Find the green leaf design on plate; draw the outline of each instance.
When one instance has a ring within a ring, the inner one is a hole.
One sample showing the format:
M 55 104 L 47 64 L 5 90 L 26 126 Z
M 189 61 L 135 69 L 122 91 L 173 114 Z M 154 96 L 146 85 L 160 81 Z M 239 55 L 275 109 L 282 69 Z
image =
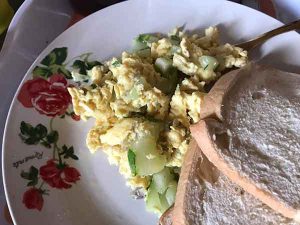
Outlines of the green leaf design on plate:
M 25 135 L 27 134 L 32 135 L 34 133 L 34 129 L 31 124 L 27 123 L 23 121 L 22 120 L 20 127 L 21 134 Z
M 86 66 L 84 61 L 80 60 L 75 60 L 72 66 L 74 69 L 78 69 L 80 74 L 85 75 L 87 74 L 86 70 Z
M 47 129 L 44 125 L 40 124 L 39 124 L 34 128 L 36 136 L 40 139 L 41 139 L 47 136 Z
M 61 65 L 63 64 L 67 57 L 67 48 L 65 47 L 61 47 L 63 48 L 56 48 L 51 51 L 41 62 L 42 65 L 49 66 L 54 64 Z
M 21 173 L 21 177 L 24 179 L 29 180 L 28 184 L 26 185 L 29 186 L 35 186 L 38 182 L 38 169 L 36 167 L 32 166 L 31 166 L 28 172 L 22 171 Z
M 56 143 L 58 140 L 59 136 L 58 132 L 54 130 L 55 131 L 52 131 L 48 134 L 46 138 L 49 144 L 50 143 Z
M 47 67 L 44 67 L 36 66 L 33 71 L 33 73 L 32 71 L 33 75 L 34 79 L 36 77 L 40 77 L 47 78 L 52 74 L 51 70 Z
M 72 78 L 71 74 L 72 73 L 65 68 L 66 67 L 60 66 L 58 69 L 58 73 L 63 74 L 67 79 L 71 79 Z
M 70 158 L 75 159 L 73 160 L 78 160 L 78 157 L 74 154 L 74 150 L 73 146 L 69 147 L 69 148 L 65 145 L 63 145 L 62 148 L 63 151 L 59 154 L 62 155 L 65 159 Z
M 94 66 L 99 66 L 103 65 L 101 62 L 97 61 L 86 61 L 87 70 L 91 70 Z
M 52 144 L 57 142 L 59 137 L 59 135 L 57 131 L 52 131 L 48 133 L 48 128 L 41 124 L 39 124 L 34 127 L 30 124 L 23 121 L 22 121 L 20 125 L 20 133 L 19 135 L 25 144 L 31 145 L 35 145 L 40 144 L 46 147 L 46 148 L 50 148 Z
M 41 62 L 41 66 L 36 66 L 33 71 L 33 77 L 41 77 L 46 79 L 52 75 L 55 74 L 60 74 L 64 75 L 67 79 L 72 79 L 71 72 L 66 69 L 64 63 L 67 57 L 67 50 L 66 46 L 61 48 L 56 48 L 51 51 Z

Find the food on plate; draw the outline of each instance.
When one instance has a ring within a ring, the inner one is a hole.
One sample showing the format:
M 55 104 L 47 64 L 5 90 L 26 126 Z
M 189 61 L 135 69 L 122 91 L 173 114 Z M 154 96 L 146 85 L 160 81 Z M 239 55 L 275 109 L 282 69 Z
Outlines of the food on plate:
M 210 27 L 205 30 L 205 36 L 184 33 L 181 29 L 174 29 L 169 35 L 155 34 L 142 34 L 135 38 L 130 52 L 123 52 L 120 57 L 115 57 L 100 65 L 83 67 L 83 62 L 78 62 L 78 65 L 72 73 L 73 78 L 79 85 L 68 89 L 71 95 L 75 113 L 85 120 L 92 117 L 96 119 L 94 126 L 87 135 L 87 145 L 91 152 L 95 152 L 100 149 L 108 155 L 109 162 L 119 166 L 120 173 L 125 176 L 130 187 L 144 193 L 147 209 L 161 214 L 174 203 L 177 186 L 178 174 L 191 137 L 189 129 L 190 125 L 198 122 L 200 118 L 201 103 L 212 83 L 219 79 L 226 69 L 243 67 L 247 62 L 247 52 L 242 49 L 229 44 L 219 44 L 219 34 L 216 27 Z
M 284 72 L 268 67 L 254 64 L 250 64 L 243 68 L 225 75 L 219 80 L 204 99 L 202 107 L 201 121 L 195 125 L 191 126 L 191 132 L 203 152 L 216 167 L 232 181 L 276 211 L 284 216 L 300 222 L 300 166 L 299 162 L 300 156 L 300 116 L 300 103 L 299 92 L 300 78 L 298 74 Z
M 232 182 L 225 176 L 219 172 L 200 150 L 195 140 L 192 139 L 189 150 L 185 156 L 183 164 L 177 192 L 175 205 L 172 214 L 172 225 L 232 225 L 249 224 L 253 225 L 270 224 L 268 225 L 296 224 L 289 219 L 284 217 L 277 213 L 250 194 L 246 192 L 241 188 Z M 164 216 L 167 217 L 161 219 L 163 225 L 168 225 L 168 215 Z

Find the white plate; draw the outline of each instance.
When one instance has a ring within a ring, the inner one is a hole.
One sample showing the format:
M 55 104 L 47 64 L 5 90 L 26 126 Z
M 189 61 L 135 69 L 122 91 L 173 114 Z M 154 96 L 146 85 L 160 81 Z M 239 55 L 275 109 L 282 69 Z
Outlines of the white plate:
M 116 167 L 109 166 L 108 162 L 104 154 L 100 151 L 93 155 L 90 154 L 85 145 L 86 135 L 93 122 L 74 121 L 67 115 L 63 120 L 56 116 L 52 127 L 59 132 L 58 146 L 74 146 L 75 152 L 79 160 L 66 159 L 66 163 L 81 173 L 80 179 L 74 184 L 68 180 L 72 185 L 71 189 L 60 189 L 51 187 L 47 184 L 43 184 L 43 189 L 49 189 L 49 195 L 43 195 L 44 202 L 41 211 L 26 208 L 22 202 L 23 194 L 31 187 L 26 187 L 28 181 L 20 177 L 22 170 L 27 171 L 32 165 L 44 173 L 46 168 L 41 168 L 52 156 L 52 149 L 48 149 L 39 144 L 35 145 L 26 145 L 19 136 L 21 120 L 33 125 L 42 124 L 50 131 L 50 117 L 39 113 L 36 109 L 40 109 L 42 105 L 40 95 L 31 94 L 31 99 L 38 102 L 36 108 L 25 108 L 15 97 L 10 110 L 4 137 L 3 152 L 3 173 L 6 193 L 10 209 L 15 223 L 19 225 L 37 224 L 50 225 L 58 224 L 71 225 L 93 224 L 114 225 L 152 225 L 157 224 L 157 217 L 150 213 L 146 213 L 143 201 L 134 201 L 129 194 L 130 190 L 125 185 L 125 181 L 118 172 Z M 222 39 L 233 43 L 248 39 L 283 24 L 263 14 L 246 7 L 225 1 L 169 0 L 133 0 L 109 7 L 90 16 L 69 29 L 61 35 L 44 50 L 27 73 L 21 86 L 25 89 L 24 82 L 32 79 L 32 71 L 42 60 L 48 54 L 55 48 L 68 47 L 68 53 L 66 61 L 74 61 L 74 57 L 85 53 L 92 52 L 92 58 L 102 60 L 118 55 L 124 50 L 129 48 L 132 38 L 141 33 L 162 32 L 166 33 L 175 26 L 185 25 L 188 30 L 201 29 L 211 25 L 216 25 L 220 27 Z M 300 67 L 300 36 L 294 31 L 274 38 L 252 53 L 255 57 L 278 67 L 291 71 L 297 71 Z M 32 198 L 38 194 L 32 193 L 31 198 L 27 199 L 27 203 L 37 200 L 33 205 L 38 207 L 38 199 Z M 50 84 L 44 86 L 43 94 L 49 94 Z M 40 160 L 36 152 L 43 154 Z M 47 169 L 56 170 L 50 164 Z M 42 175 L 53 181 L 53 177 Z M 37 188 L 40 184 L 42 178 L 39 178 Z M 27 99 L 23 96 L 23 103 Z M 62 105 L 61 99 L 58 104 Z M 73 174 L 73 178 L 77 177 Z

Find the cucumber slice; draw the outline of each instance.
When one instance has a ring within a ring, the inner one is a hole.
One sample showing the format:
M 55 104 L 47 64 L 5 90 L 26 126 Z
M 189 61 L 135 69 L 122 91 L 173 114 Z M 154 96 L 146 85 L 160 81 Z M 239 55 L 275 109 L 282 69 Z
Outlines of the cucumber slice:
M 138 152 L 136 155 L 136 170 L 138 175 L 143 176 L 151 175 L 158 172 L 163 169 L 167 162 L 166 157 L 163 155 L 155 155 L 151 154 L 145 155 L 144 153 Z
M 159 38 L 153 35 L 147 34 L 142 34 L 138 36 L 137 39 L 137 40 L 141 42 L 149 45 L 150 44 L 154 42 L 156 42 L 160 39 Z
M 160 57 L 161 58 L 157 58 L 154 65 L 155 67 L 158 71 L 159 72 L 163 75 L 164 75 L 168 74 L 173 67 L 173 65 L 172 60 L 168 58 Z
M 161 80 L 156 86 L 163 92 L 166 94 L 169 94 L 174 92 L 176 88 L 178 81 L 178 72 L 176 68 L 172 66 L 172 60 L 168 58 L 167 58 L 159 57 L 161 58 L 157 58 L 154 65 L 157 71 L 161 73 L 163 78 Z
M 172 205 L 175 201 L 176 194 L 177 190 L 177 185 L 178 185 L 176 181 L 173 181 L 168 188 L 165 194 L 166 199 L 169 205 Z
M 219 64 L 218 60 L 215 57 L 204 55 L 199 58 L 199 61 L 201 65 L 204 70 L 212 70 L 216 69 Z
M 162 211 L 161 210 L 161 206 L 160 197 L 158 193 L 153 187 L 151 184 L 150 186 L 147 193 L 146 200 L 146 207 L 147 211 L 159 213 L 158 212 Z
M 156 190 L 161 194 L 162 194 L 167 190 L 169 185 L 174 179 L 174 175 L 170 172 L 170 168 L 166 167 L 161 171 L 153 175 L 152 182 Z
M 134 40 L 133 38 L 132 44 L 132 48 L 133 52 L 136 52 L 141 50 L 144 49 L 148 48 L 147 44 L 142 42 L 137 38 L 135 38 Z
M 159 194 L 160 204 L 161 204 L 160 211 L 162 215 L 170 206 L 171 206 L 168 202 L 165 195 L 161 195 Z
M 135 52 L 141 57 L 150 57 L 151 55 L 151 49 L 148 47 L 145 48 L 137 51 Z
M 181 40 L 181 38 L 176 35 L 171 35 L 170 38 L 170 40 L 173 45 L 177 45 L 178 46 L 180 44 Z
M 156 87 L 162 91 L 162 92 L 166 94 L 170 94 L 174 93 L 175 90 L 178 82 L 178 79 L 177 70 L 174 70 L 173 73 L 169 74 L 168 77 L 168 78 L 163 77 L 159 83 L 157 83 Z
M 173 45 L 171 48 L 170 52 L 172 55 L 176 53 L 180 53 L 181 52 L 181 48 L 179 46 Z
M 133 88 L 127 93 L 128 94 L 124 96 L 124 99 L 128 101 L 133 101 L 138 99 L 139 97 L 139 93 L 136 87 L 134 85 Z
M 152 136 L 153 136 L 156 141 L 159 137 L 160 132 L 164 129 L 164 124 L 161 122 L 151 122 L 151 125 L 149 126 L 150 128 L 149 127 Z
M 156 146 L 156 142 L 157 138 L 156 138 L 151 134 L 147 135 L 145 135 L 139 138 L 132 146 L 132 148 L 136 155 L 136 170 L 138 175 L 143 176 L 151 175 L 160 171 L 163 169 L 167 161 L 166 160 L 166 156 L 162 155 L 160 155 L 158 151 Z

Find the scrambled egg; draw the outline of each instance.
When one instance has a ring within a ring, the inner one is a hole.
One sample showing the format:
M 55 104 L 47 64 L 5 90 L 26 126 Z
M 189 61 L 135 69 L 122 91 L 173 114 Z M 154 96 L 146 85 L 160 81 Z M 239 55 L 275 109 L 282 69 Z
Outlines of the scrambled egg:
M 124 52 L 120 58 L 114 58 L 101 65 L 93 67 L 87 74 L 89 81 L 86 85 L 79 85 L 79 87 L 72 87 L 68 89 L 72 97 L 74 112 L 84 120 L 92 117 L 96 119 L 96 124 L 88 133 L 86 143 L 92 153 L 102 149 L 108 156 L 109 163 L 119 165 L 119 171 L 127 179 L 127 183 L 133 188 L 142 187 L 146 189 L 149 185 L 152 176 L 133 176 L 128 160 L 127 152 L 132 142 L 140 135 L 150 129 L 148 121 L 154 120 L 164 122 L 164 128 L 158 134 L 157 148 L 167 159 L 167 167 L 181 167 L 183 158 L 191 138 L 189 130 L 190 125 L 199 121 L 201 110 L 200 106 L 205 94 L 206 85 L 220 77 L 226 68 L 243 67 L 247 62 L 247 51 L 229 44 L 221 45 L 219 41 L 219 34 L 216 27 L 209 27 L 205 32 L 205 36 L 188 35 L 176 28 L 167 36 L 155 39 L 151 42 L 147 42 L 147 48 L 140 50 L 144 54 Z M 172 84 L 172 80 L 163 76 L 163 73 L 156 68 L 156 61 L 160 57 L 170 59 L 178 75 L 178 80 L 175 84 L 173 93 L 166 93 L 162 87 Z M 213 57 L 217 63 L 217 67 L 212 68 L 205 65 L 198 59 L 203 56 Z

